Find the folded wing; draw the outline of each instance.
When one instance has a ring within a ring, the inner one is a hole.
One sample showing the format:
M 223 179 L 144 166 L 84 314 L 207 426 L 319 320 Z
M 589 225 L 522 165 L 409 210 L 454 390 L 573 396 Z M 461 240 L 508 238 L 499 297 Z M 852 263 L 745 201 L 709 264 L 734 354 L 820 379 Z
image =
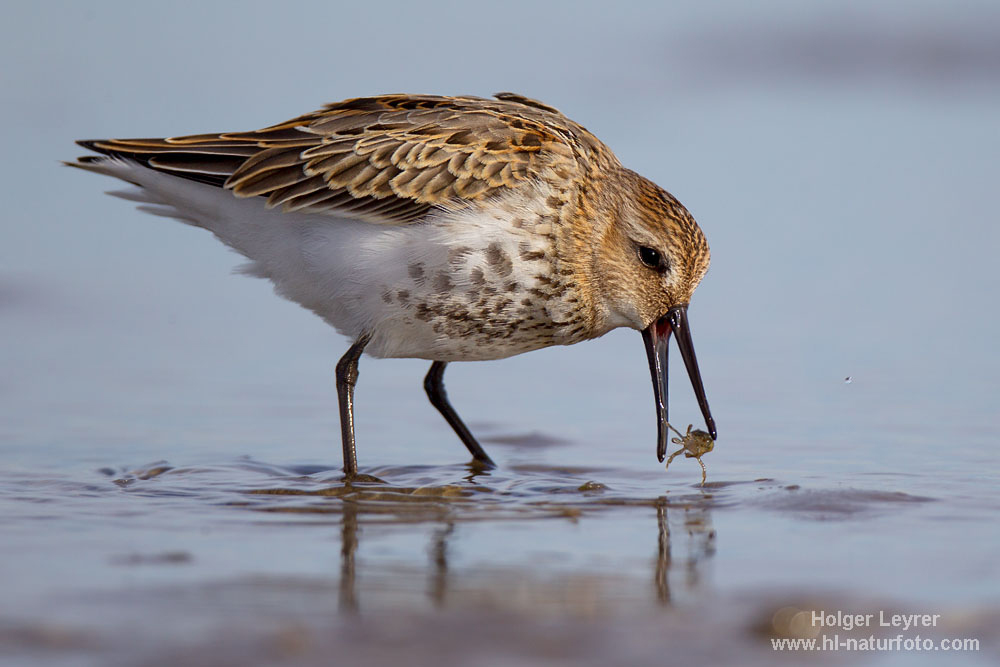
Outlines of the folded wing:
M 150 139 L 115 139 L 78 142 L 102 155 L 133 160 L 153 170 L 230 190 L 237 198 L 264 197 L 268 207 L 353 218 L 381 224 L 406 224 L 418 220 L 434 207 L 459 208 L 516 189 L 546 175 L 569 178 L 607 150 L 590 133 L 555 110 L 539 102 L 509 93 L 500 93 L 495 100 L 471 97 L 392 95 L 345 100 L 315 112 L 261 130 Z M 95 168 L 107 157 L 82 157 L 73 166 Z

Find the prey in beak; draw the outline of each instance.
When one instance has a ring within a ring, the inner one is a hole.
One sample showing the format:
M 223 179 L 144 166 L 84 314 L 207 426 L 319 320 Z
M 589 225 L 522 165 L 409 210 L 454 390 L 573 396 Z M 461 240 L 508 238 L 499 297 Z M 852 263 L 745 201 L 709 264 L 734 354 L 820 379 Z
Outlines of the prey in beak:
M 657 456 L 660 463 L 665 460 L 669 434 L 668 427 L 668 344 L 672 332 L 676 335 L 677 342 L 708 431 L 713 441 L 717 439 L 717 432 L 715 423 L 710 412 L 694 350 L 687 318 L 687 303 L 669 309 L 667 313 L 650 324 L 642 333 L 649 364 L 658 419 L 657 432 Z

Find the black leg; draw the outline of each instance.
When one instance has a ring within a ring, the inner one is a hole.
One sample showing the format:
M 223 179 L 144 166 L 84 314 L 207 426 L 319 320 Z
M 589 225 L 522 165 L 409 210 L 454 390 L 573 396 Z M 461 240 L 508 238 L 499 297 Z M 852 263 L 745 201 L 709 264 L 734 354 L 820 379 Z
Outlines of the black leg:
M 443 381 L 443 377 L 447 362 L 434 361 L 426 376 L 424 382 L 424 387 L 430 401 L 445 418 L 465 445 L 476 461 L 485 466 L 492 468 L 497 467 L 462 421 L 448 400 Z
M 369 335 L 362 335 L 349 349 L 338 362 L 336 372 L 342 436 L 344 473 L 349 477 L 356 475 L 357 469 L 356 449 L 354 432 L 353 399 L 354 389 L 358 376 L 358 361 L 369 339 Z

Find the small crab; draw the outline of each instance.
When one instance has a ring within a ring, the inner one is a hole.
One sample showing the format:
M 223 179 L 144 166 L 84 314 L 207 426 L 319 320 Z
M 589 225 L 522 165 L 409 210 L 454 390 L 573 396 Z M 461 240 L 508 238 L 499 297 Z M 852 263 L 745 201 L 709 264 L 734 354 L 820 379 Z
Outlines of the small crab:
M 687 458 L 696 458 L 701 467 L 703 472 L 701 486 L 705 483 L 707 475 L 707 469 L 701 458 L 705 454 L 712 451 L 714 447 L 714 441 L 709 433 L 701 430 L 692 430 L 693 425 L 689 425 L 685 434 L 681 433 L 668 423 L 668 427 L 680 437 L 670 439 L 675 444 L 682 445 L 682 448 L 671 454 L 666 462 L 667 469 L 674 457 L 683 452 Z

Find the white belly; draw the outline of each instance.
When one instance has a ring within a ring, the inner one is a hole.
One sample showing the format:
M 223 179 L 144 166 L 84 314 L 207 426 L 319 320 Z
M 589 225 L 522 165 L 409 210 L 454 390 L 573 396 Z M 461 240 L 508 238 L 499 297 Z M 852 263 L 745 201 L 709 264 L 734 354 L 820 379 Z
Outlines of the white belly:
M 564 298 L 551 298 L 551 285 L 538 279 L 557 272 L 551 224 L 544 223 L 535 198 L 522 204 L 508 202 L 485 211 L 444 212 L 427 221 L 405 225 L 381 225 L 314 214 L 306 215 L 265 208 L 261 198 L 239 199 L 218 188 L 157 173 L 128 161 L 108 161 L 106 172 L 140 185 L 143 189 L 111 194 L 150 204 L 141 208 L 153 213 L 170 216 L 207 229 L 252 261 L 242 271 L 274 281 L 277 293 L 312 310 L 352 340 L 367 332 L 372 337 L 365 351 L 379 357 L 412 357 L 443 361 L 498 359 L 551 345 L 569 343 L 588 337 Z

